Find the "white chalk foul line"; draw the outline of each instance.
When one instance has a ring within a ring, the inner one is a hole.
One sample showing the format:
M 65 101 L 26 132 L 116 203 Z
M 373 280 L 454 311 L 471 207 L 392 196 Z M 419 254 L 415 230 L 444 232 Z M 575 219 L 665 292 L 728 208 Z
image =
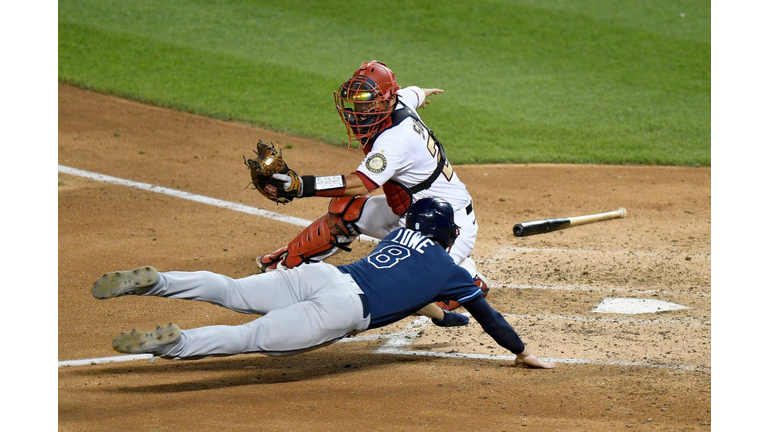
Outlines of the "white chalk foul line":
M 613 293 L 617 292 L 641 295 L 651 295 L 656 294 L 668 296 L 671 295 L 690 295 L 704 297 L 711 297 L 711 293 L 705 292 L 688 292 L 661 290 L 645 289 L 645 290 L 614 287 L 590 287 L 570 285 L 565 285 L 561 286 L 555 285 L 536 285 L 514 284 L 496 283 L 492 282 L 488 284 L 490 288 L 517 289 L 536 289 L 545 290 L 568 291 L 599 292 L 608 292 Z
M 147 191 L 158 193 L 205 204 L 258 216 L 303 227 L 309 226 L 313 221 L 290 216 L 258 208 L 191 193 L 155 185 L 128 180 L 82 170 L 66 166 L 58 165 L 58 171 L 62 173 L 73 175 L 107 183 L 130 187 Z M 380 240 L 362 234 L 358 239 L 368 241 L 377 242 Z
M 417 317 L 406 328 L 396 333 L 358 336 L 342 339 L 338 343 L 358 342 L 384 339 L 388 340 L 383 345 L 374 351 L 376 354 L 421 356 L 443 358 L 457 358 L 502 361 L 514 361 L 515 355 L 494 355 L 471 353 L 449 352 L 417 351 L 405 349 L 413 344 L 430 321 L 427 317 Z M 683 365 L 670 365 L 618 360 L 585 359 L 565 358 L 553 358 L 549 357 L 541 360 L 564 364 L 581 364 L 610 365 L 632 367 L 644 367 L 670 369 L 686 371 L 699 371 L 710 372 L 712 368 Z M 142 360 L 148 360 L 153 361 L 155 357 L 150 354 L 139 354 L 135 355 L 125 355 L 99 358 L 83 359 L 58 362 L 58 367 L 84 366 Z M 504 314 L 505 316 L 520 317 L 525 317 L 524 315 Z M 566 319 L 571 319 L 574 317 L 562 317 Z
M 645 367 L 652 368 L 669 369 L 685 371 L 695 371 L 710 372 L 712 368 L 685 365 L 657 364 L 643 362 L 617 361 L 594 359 L 582 359 L 564 358 L 540 357 L 542 361 L 564 364 L 579 364 L 608 365 L 632 367 Z M 451 358 L 462 358 L 486 360 L 507 361 L 514 361 L 515 356 L 490 355 L 466 353 L 446 353 L 423 351 L 411 351 L 399 349 L 392 349 L 376 353 L 382 354 L 422 356 L 432 357 Z
M 451 352 L 447 353 L 427 351 L 415 351 L 403 349 L 411 345 L 429 323 L 429 319 L 425 317 L 418 317 L 404 330 L 389 335 L 390 340 L 374 352 L 378 354 L 405 355 L 452 358 L 462 358 L 503 361 L 514 361 L 515 355 L 494 355 L 470 353 Z M 658 364 L 643 362 L 637 362 L 617 360 L 560 358 L 540 358 L 544 361 L 566 364 L 581 364 L 612 365 L 632 367 L 645 367 L 692 371 L 696 370 L 710 372 L 712 368 L 683 365 Z M 521 316 L 519 315 L 503 314 L 507 316 Z
M 614 323 L 625 324 L 648 325 L 658 325 L 662 324 L 671 325 L 685 324 L 687 326 L 711 327 L 711 321 L 703 321 L 693 318 L 668 318 L 646 319 L 621 318 L 607 317 L 598 317 L 570 316 L 546 314 L 537 315 L 521 314 L 511 314 L 503 313 L 504 316 L 525 320 L 529 322 L 534 320 L 539 321 L 543 320 L 584 322 L 595 323 Z
M 106 357 L 59 361 L 57 367 L 81 366 L 103 364 L 143 360 L 151 360 L 155 357 L 151 354 L 136 354 L 134 355 L 122 355 Z M 392 335 L 383 334 L 378 335 L 366 335 L 356 336 L 353 338 L 346 338 L 339 341 L 336 343 L 356 342 L 385 339 L 389 339 Z
M 72 360 L 58 362 L 58 367 L 78 366 L 102 364 L 111 363 L 131 361 L 147 359 L 151 360 L 154 356 L 151 354 L 138 354 L 134 355 L 125 355 L 109 357 Z
M 631 256 L 635 255 L 640 256 L 662 257 L 664 258 L 673 257 L 677 257 L 683 254 L 671 253 L 650 252 L 638 251 L 610 251 L 598 250 L 576 249 L 544 248 L 513 247 L 499 249 L 499 253 L 520 252 L 546 252 L 567 253 L 590 254 L 600 254 L 623 255 Z M 687 257 L 699 259 L 711 259 L 711 254 L 684 254 L 686 256 Z
M 204 196 L 150 184 L 132 181 L 77 169 L 60 165 L 58 167 L 59 172 L 91 179 L 98 181 L 125 186 L 158 193 L 214 206 L 238 211 L 304 227 L 309 225 L 312 221 L 289 216 L 257 208 Z

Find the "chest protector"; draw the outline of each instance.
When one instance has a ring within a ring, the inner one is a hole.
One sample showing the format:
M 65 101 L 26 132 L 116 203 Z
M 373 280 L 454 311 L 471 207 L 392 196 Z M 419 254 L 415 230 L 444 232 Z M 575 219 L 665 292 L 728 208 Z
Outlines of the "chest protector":
M 396 126 L 409 117 L 415 122 L 422 126 L 426 130 L 433 141 L 437 152 L 437 165 L 435 169 L 427 179 L 420 183 L 411 187 L 407 187 L 394 180 L 387 181 L 382 187 L 386 197 L 387 203 L 395 214 L 401 216 L 405 214 L 412 204 L 412 199 L 413 195 L 430 187 L 442 172 L 447 162 L 443 146 L 438 140 L 434 134 L 415 114 L 409 107 L 403 105 L 403 108 L 395 110 L 391 115 L 392 121 L 392 125 L 387 128 Z

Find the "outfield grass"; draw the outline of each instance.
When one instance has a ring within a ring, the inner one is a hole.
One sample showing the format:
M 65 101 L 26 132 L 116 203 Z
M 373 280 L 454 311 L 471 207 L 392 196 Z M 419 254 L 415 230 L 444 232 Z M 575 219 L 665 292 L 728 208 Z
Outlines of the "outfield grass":
M 305 1 L 59 0 L 59 80 L 90 89 L 209 116 L 241 121 L 270 129 L 345 145 L 347 135 L 334 107 L 332 93 L 365 60 L 380 59 L 396 72 L 399 84 L 444 88 L 421 115 L 446 146 L 453 163 L 531 163 L 535 162 L 680 165 L 688 166 L 711 165 L 711 77 L 710 6 L 709 2 L 648 0 L 618 2 L 606 0 L 432 1 Z

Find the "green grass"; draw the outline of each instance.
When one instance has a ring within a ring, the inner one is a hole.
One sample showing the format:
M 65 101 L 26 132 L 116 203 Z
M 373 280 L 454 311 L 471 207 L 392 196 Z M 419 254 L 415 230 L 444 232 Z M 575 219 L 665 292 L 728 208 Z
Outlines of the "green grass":
M 394 70 L 400 84 L 445 89 L 421 115 L 444 143 L 453 163 L 530 163 L 537 162 L 711 166 L 711 42 L 709 2 L 642 0 L 628 2 L 602 0 L 566 1 L 419 1 L 299 1 L 59 0 L 59 80 L 98 91 L 217 118 L 242 121 L 262 127 L 342 145 L 346 143 L 346 133 L 333 105 L 333 92 L 365 60 L 380 59 Z

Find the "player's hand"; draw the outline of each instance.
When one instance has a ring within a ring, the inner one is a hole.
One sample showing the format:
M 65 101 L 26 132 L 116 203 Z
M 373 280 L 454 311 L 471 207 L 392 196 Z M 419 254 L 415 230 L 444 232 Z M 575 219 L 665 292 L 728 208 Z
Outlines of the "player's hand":
M 516 365 L 524 364 L 530 367 L 548 369 L 555 368 L 555 363 L 542 361 L 534 356 L 533 354 L 528 353 L 527 347 L 523 353 L 517 355 L 515 362 Z
M 285 174 L 277 173 L 272 175 L 272 178 L 279 181 L 283 183 L 283 188 L 286 192 L 293 191 L 297 193 L 296 197 L 301 197 L 303 190 L 303 181 L 300 176 L 292 177 Z
M 421 89 L 424 91 L 425 95 L 425 99 L 423 103 L 418 108 L 422 108 L 431 103 L 432 102 L 427 99 L 430 95 L 443 93 L 445 91 L 442 89 L 434 88 L 430 88 L 426 89 Z

